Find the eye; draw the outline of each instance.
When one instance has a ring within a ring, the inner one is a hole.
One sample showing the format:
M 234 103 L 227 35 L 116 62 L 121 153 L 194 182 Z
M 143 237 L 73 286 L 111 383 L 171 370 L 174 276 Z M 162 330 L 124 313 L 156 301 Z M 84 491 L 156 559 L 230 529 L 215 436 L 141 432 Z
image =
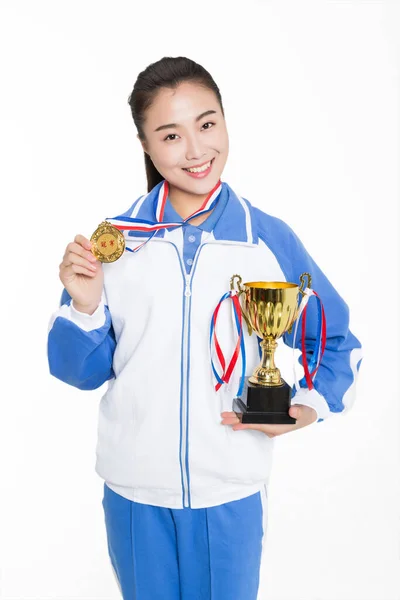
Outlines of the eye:
M 168 138 L 174 135 L 178 135 L 176 134 L 170 134 L 164 138 L 164 141 L 168 140 Z
M 178 134 L 168 134 L 164 139 L 164 141 L 171 141 L 167 139 L 171 137 L 171 136 L 175 136 Z M 215 125 L 215 123 L 213 122 L 207 122 L 203 124 L 203 128 L 206 125 Z M 210 127 L 207 127 L 206 130 L 210 129 Z M 173 141 L 175 140 L 170 140 Z

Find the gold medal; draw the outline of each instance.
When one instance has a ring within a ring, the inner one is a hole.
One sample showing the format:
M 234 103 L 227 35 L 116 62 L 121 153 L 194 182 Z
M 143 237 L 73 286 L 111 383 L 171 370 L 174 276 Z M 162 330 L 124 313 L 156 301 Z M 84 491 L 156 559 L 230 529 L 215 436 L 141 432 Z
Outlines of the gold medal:
M 98 260 L 104 263 L 114 262 L 120 258 L 124 252 L 125 248 L 125 239 L 123 233 L 118 229 L 105 220 L 98 227 L 92 235 L 90 239 L 92 243 L 91 251 Z

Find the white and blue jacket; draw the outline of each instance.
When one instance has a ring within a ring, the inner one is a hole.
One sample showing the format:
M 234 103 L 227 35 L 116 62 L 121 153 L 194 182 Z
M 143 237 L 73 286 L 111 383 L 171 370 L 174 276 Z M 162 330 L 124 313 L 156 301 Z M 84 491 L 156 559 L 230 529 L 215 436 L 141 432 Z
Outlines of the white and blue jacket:
M 74 308 L 69 295 L 64 288 L 60 306 L 50 319 L 48 338 L 48 357 L 50 373 L 64 382 L 83 390 L 93 390 L 106 383 L 107 387 L 100 401 L 95 470 L 113 490 L 132 501 L 172 508 L 203 508 L 239 499 L 261 490 L 269 480 L 274 439 L 257 430 L 233 431 L 231 427 L 221 424 L 221 411 L 231 411 L 240 378 L 240 368 L 236 368 L 229 384 L 216 392 L 210 361 L 209 334 L 211 316 L 221 296 L 228 291 L 232 274 L 241 274 L 243 282 L 258 280 L 299 282 L 300 273 L 310 272 L 313 286 L 324 304 L 327 323 L 326 349 L 314 382 L 315 389 L 309 390 L 304 379 L 292 402 L 314 407 L 320 420 L 345 411 L 353 405 L 356 378 L 361 362 L 361 344 L 349 329 L 349 309 L 290 227 L 282 221 L 263 212 L 235 193 L 225 181 L 222 186 L 216 207 L 207 220 L 197 227 L 190 224 L 159 232 L 136 253 L 126 251 L 115 263 L 103 264 L 104 285 L 101 303 L 92 315 L 81 313 Z M 218 338 L 227 355 L 231 356 L 234 340 L 234 328 L 230 302 L 223 302 L 218 316 Z M 155 221 L 154 202 L 161 185 L 161 181 L 147 194 L 137 199 L 123 215 Z M 248 376 L 259 363 L 258 337 L 245 334 Z M 317 324 L 316 301 L 310 300 L 307 313 L 307 347 L 312 354 Z M 124 231 L 126 246 L 133 250 L 143 238 L 138 232 Z M 183 222 L 167 201 L 164 220 Z M 284 342 L 292 347 L 293 333 L 284 335 Z M 301 344 L 299 327 L 297 346 Z

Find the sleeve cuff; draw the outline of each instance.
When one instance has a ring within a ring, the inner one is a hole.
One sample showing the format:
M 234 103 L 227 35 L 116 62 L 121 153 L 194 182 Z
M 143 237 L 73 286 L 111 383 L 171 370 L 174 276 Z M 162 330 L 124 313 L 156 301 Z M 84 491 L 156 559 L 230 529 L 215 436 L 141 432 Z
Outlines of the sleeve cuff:
M 322 419 L 328 418 L 331 414 L 329 407 L 324 397 L 314 388 L 310 390 L 307 388 L 300 388 L 292 398 L 291 401 L 291 405 L 298 404 L 302 404 L 308 406 L 312 408 L 316 411 L 317 415 L 317 420 Z
M 106 321 L 105 306 L 103 298 L 97 308 L 92 315 L 78 311 L 73 305 L 73 299 L 67 308 L 68 308 L 62 316 L 69 319 L 82 329 L 86 331 L 90 331 L 102 327 Z

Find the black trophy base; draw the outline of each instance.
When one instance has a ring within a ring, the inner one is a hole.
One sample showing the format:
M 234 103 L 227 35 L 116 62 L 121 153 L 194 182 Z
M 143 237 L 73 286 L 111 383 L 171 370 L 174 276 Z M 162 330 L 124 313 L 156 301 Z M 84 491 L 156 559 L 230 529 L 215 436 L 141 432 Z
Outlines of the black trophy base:
M 235 412 L 242 423 L 281 424 L 295 424 L 297 420 L 289 415 L 289 409 L 291 405 L 292 389 L 285 381 L 282 386 L 274 386 L 268 387 L 250 383 L 247 378 L 243 394 L 243 398 L 247 398 L 247 405 L 239 398 L 234 398 L 232 409 Z

